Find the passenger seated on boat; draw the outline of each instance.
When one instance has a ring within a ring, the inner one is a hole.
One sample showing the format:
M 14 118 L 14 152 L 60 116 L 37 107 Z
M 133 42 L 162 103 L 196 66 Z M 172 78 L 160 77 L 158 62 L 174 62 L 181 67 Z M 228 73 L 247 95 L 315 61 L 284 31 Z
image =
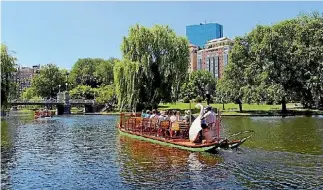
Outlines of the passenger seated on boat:
M 153 118 L 158 118 L 157 111 L 154 109 L 153 108 L 152 115 L 150 116 L 151 120 Z
M 151 114 L 150 110 L 147 110 L 146 113 L 145 118 L 150 118 L 150 112 Z
M 177 121 L 182 121 L 183 119 L 184 118 L 180 115 L 180 111 L 177 111 L 176 113 Z
M 161 115 L 158 117 L 158 121 L 161 122 L 162 121 L 169 120 L 168 116 L 167 116 L 165 111 L 161 111 Z
M 191 116 L 191 121 L 192 123 L 195 119 L 195 117 L 191 114 L 190 110 L 186 110 L 185 112 L 185 116 L 183 118 L 184 121 L 188 123 L 190 122 L 190 114 Z
M 171 114 L 170 119 L 171 123 L 175 122 L 176 120 L 177 122 L 176 112 L 174 109 L 172 112 L 172 116 Z
M 169 110 L 167 110 L 167 113 L 166 113 L 169 119 L 173 114 L 173 111 Z
M 182 117 L 180 116 L 180 112 L 178 111 L 173 110 L 173 114 L 170 118 L 171 125 L 173 129 L 173 126 L 176 122 L 181 121 L 182 121 Z M 176 135 L 178 130 L 172 130 L 175 131 L 175 135 Z M 175 128 L 177 129 L 178 123 L 177 123 Z
M 146 115 L 145 110 L 142 110 L 141 117 L 144 118 L 145 118 Z
M 158 115 L 157 126 L 157 132 L 159 136 L 161 134 L 161 130 L 160 126 L 161 122 L 165 121 L 169 121 L 169 120 L 168 116 L 167 116 L 165 111 L 161 111 L 161 115 L 159 117 Z

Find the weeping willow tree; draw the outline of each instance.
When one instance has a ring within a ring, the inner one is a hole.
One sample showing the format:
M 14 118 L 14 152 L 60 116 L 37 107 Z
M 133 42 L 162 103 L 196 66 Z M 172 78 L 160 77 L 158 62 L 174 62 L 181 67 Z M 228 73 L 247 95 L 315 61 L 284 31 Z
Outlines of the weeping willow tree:
M 137 25 L 130 28 L 128 37 L 124 37 L 121 48 L 123 56 L 123 61 L 118 62 L 115 66 L 114 71 L 114 77 L 119 105 L 120 109 L 128 108 L 132 108 L 136 107 L 136 109 L 157 107 L 157 106 L 162 99 L 167 102 L 176 101 L 179 91 L 179 87 L 185 78 L 187 74 L 189 59 L 189 43 L 186 38 L 177 36 L 175 32 L 167 26 L 156 25 L 152 28 L 148 28 Z
M 16 89 L 13 87 L 15 86 L 13 82 L 11 80 L 12 74 L 15 70 L 16 63 L 15 63 L 17 59 L 12 55 L 5 44 L 1 44 L 1 60 L 0 64 L 1 68 L 1 110 L 5 109 L 7 106 L 7 102 L 10 95 L 10 93 L 13 93 Z
M 138 81 L 139 81 L 137 76 L 139 67 L 139 63 L 133 62 L 129 60 L 125 59 L 117 62 L 114 67 L 114 77 L 116 88 L 116 92 L 118 100 L 119 107 L 121 110 L 126 109 L 132 109 L 136 107 L 138 96 L 138 91 L 139 85 Z

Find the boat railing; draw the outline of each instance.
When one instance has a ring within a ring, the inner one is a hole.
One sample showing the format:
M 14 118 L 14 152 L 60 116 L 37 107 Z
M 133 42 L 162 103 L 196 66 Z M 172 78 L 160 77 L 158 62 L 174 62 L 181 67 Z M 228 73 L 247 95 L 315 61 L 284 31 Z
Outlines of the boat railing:
M 143 118 L 142 119 L 140 112 L 135 113 L 120 113 L 120 121 L 119 123 L 121 128 L 130 131 L 142 133 L 146 133 L 150 135 L 161 136 L 159 135 L 168 136 L 172 138 L 173 138 L 174 132 L 179 130 L 183 138 L 188 138 L 188 133 L 190 126 L 190 124 L 185 122 L 180 122 L 172 123 L 168 121 L 166 121 L 158 122 L 158 119 L 151 118 L 151 119 L 147 118 Z M 219 111 L 218 110 L 215 125 L 215 131 L 213 128 L 213 130 L 217 139 L 221 139 L 220 135 L 221 119 L 221 112 Z
M 143 118 L 139 116 L 139 118 L 137 114 L 129 114 L 121 113 L 120 116 L 120 128 L 121 128 L 128 131 L 135 132 L 142 134 L 146 134 L 152 136 L 162 136 L 168 138 L 183 138 L 188 139 L 189 123 L 183 122 L 175 122 L 173 123 L 169 121 L 160 121 L 156 118 Z
M 219 140 L 221 137 L 220 138 L 220 133 L 221 119 L 221 113 L 218 109 L 218 117 L 216 117 L 216 124 L 215 122 L 216 128 L 216 136 Z

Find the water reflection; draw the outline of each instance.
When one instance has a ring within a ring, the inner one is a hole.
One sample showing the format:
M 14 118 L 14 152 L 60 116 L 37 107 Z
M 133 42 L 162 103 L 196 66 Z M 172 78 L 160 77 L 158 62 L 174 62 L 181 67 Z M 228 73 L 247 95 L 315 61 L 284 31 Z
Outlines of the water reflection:
M 222 187 L 236 187 L 227 180 L 230 176 L 228 173 L 217 168 L 218 163 L 223 162 L 223 158 L 219 155 L 215 155 L 206 153 L 193 153 L 173 148 L 152 144 L 151 143 L 120 136 L 118 144 L 118 159 L 120 166 L 120 173 L 124 183 L 132 185 L 138 188 L 144 187 L 148 189 L 155 188 L 165 189 L 169 188 L 188 189 L 194 189 Z
M 17 132 L 17 127 L 32 122 L 32 115 L 28 114 L 23 114 L 22 117 L 17 117 L 17 115 L 10 116 L 10 120 L 5 119 L 1 119 L 1 189 L 6 189 L 11 185 L 11 181 L 10 170 L 15 167 L 16 163 L 16 150 L 15 146 L 17 139 L 18 141 Z
M 238 117 L 234 118 L 225 118 L 224 122 L 225 130 L 226 133 L 234 133 L 243 130 L 253 130 L 256 132 L 252 139 L 247 142 L 243 145 L 251 148 L 255 148 L 264 149 L 270 151 L 282 151 L 300 153 L 315 154 L 319 155 L 323 154 L 323 118 L 311 117 L 289 117 L 285 118 L 277 117 Z

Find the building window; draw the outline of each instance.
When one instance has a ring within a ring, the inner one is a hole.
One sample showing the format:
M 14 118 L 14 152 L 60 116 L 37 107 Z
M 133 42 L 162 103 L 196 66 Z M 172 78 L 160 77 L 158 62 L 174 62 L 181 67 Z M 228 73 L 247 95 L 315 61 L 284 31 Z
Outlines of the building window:
M 209 71 L 211 70 L 209 70 L 210 66 L 210 61 L 209 56 L 207 56 L 206 61 L 206 70 Z
M 209 59 L 211 60 L 210 63 L 210 71 L 214 76 L 214 57 L 213 56 Z
M 218 78 L 218 74 L 219 62 L 219 57 L 217 54 L 214 58 L 214 75 L 217 79 Z
M 225 52 L 223 55 L 223 63 L 225 67 L 228 63 L 228 54 Z
M 198 62 L 197 67 L 198 70 L 202 69 L 202 59 L 200 58 L 198 58 Z

